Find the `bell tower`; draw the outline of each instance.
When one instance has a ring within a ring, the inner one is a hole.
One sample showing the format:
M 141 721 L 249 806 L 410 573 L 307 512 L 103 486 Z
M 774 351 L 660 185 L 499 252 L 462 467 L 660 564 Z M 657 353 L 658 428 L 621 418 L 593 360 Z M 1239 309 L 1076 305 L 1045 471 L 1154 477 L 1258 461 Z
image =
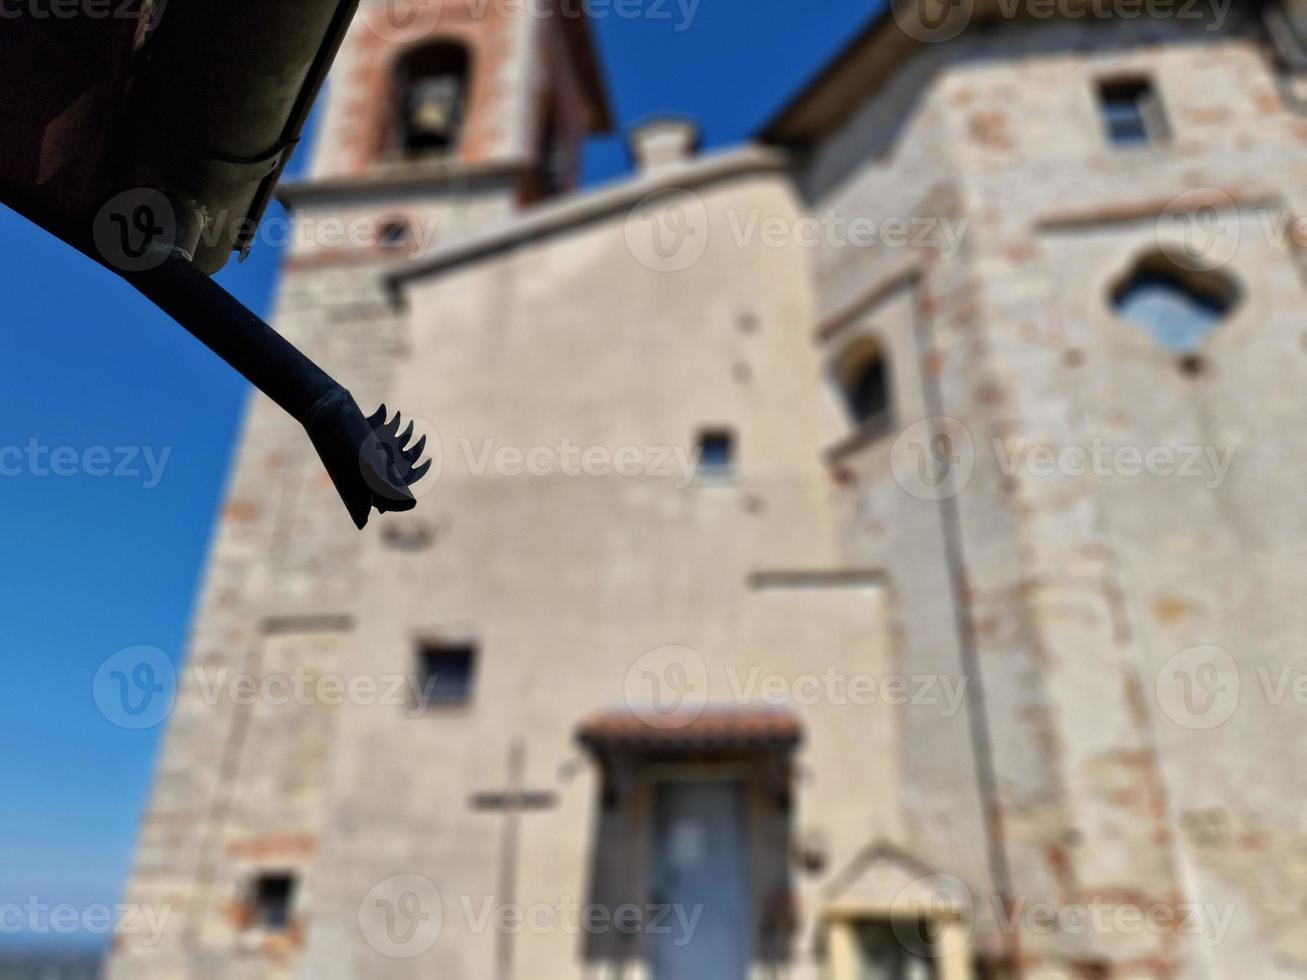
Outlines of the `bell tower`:
M 583 8 L 566 0 L 364 0 L 339 54 L 323 100 L 324 109 L 306 181 L 282 188 L 282 197 L 300 221 L 292 254 L 298 259 L 384 254 L 411 256 L 507 218 L 511 213 L 573 188 L 579 179 L 580 147 L 586 136 L 609 129 L 610 117 L 597 56 Z M 313 231 L 330 217 L 332 234 L 316 235 Z

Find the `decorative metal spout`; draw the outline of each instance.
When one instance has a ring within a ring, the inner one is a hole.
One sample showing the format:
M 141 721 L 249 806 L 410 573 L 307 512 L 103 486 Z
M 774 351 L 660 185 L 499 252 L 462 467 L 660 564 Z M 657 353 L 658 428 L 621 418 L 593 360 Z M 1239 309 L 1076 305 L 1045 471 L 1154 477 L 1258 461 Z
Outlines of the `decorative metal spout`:
M 429 470 L 430 462 L 420 462 L 426 441 L 424 436 L 411 446 L 413 422 L 401 434 L 399 413 L 387 423 L 384 404 L 371 417 L 365 417 L 351 394 L 316 364 L 202 272 L 177 255 L 171 255 L 154 268 L 120 274 L 303 425 L 356 527 L 364 527 L 373 508 L 380 512 L 412 510 L 416 502 L 409 488 Z
M 414 428 L 412 421 L 401 434 L 399 430 L 401 417 L 399 413 L 387 424 L 385 404 L 366 419 L 347 389 L 336 385 L 312 405 L 301 420 L 351 517 L 360 529 L 365 526 L 372 507 L 379 512 L 411 510 L 417 503 L 408 488 L 423 476 L 431 465 L 430 459 L 419 464 L 426 442 L 425 435 L 409 447 Z

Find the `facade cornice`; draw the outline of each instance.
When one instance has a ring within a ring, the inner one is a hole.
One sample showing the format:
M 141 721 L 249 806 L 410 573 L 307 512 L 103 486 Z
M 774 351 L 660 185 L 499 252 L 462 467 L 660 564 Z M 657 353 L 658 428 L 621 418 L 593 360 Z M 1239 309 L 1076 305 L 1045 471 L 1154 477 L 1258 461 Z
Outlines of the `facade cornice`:
M 391 272 L 386 279 L 392 294 L 398 294 L 407 283 L 577 228 L 626 211 L 645 197 L 660 192 L 682 190 L 689 191 L 726 180 L 764 173 L 785 173 L 788 169 L 788 156 L 774 149 L 749 145 L 740 148 L 704 156 L 595 190 L 577 193 L 523 213 L 508 224 L 481 232 L 442 247 Z

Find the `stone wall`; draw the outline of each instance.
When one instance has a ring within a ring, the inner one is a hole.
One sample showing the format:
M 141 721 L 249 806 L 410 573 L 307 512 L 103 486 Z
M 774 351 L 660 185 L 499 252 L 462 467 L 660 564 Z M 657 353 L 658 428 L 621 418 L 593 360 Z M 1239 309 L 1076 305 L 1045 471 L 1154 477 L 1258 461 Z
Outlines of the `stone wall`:
M 278 327 L 339 374 L 367 410 L 383 398 L 416 418 L 436 462 L 417 509 L 354 533 L 303 434 L 274 407 L 256 400 L 245 424 L 129 898 L 175 909 L 161 948 L 121 950 L 112 975 L 370 977 L 637 974 L 638 942 L 621 954 L 562 929 L 510 932 L 477 926 L 474 912 L 506 902 L 556 907 L 621 887 L 641 892 L 649 829 L 637 806 L 610 817 L 603 861 L 591 849 L 601 819 L 602 779 L 574 737 L 581 719 L 615 706 L 636 710 L 647 678 L 684 670 L 702 707 L 753 705 L 775 677 L 803 727 L 790 845 L 806 856 L 782 898 L 797 908 L 788 974 L 807 979 L 818 971 L 828 907 L 894 899 L 875 883 L 946 875 L 968 898 L 973 952 L 1037 978 L 1302 976 L 1300 783 L 1296 688 L 1302 524 L 1296 505 L 1300 331 L 1303 120 L 1287 104 L 1257 34 L 1234 17 L 1218 31 L 1178 20 L 1010 23 L 922 49 L 787 176 L 732 157 L 689 162 L 519 221 L 461 253 L 445 238 L 389 304 L 393 256 L 295 254 L 281 291 Z M 307 670 L 376 679 L 413 677 L 420 643 L 443 637 L 478 647 L 472 702 L 458 709 L 361 702 L 281 711 L 209 696 L 214 672 Z M 1172 352 L 1112 313 L 1110 292 L 1141 255 L 1189 243 L 1208 234 L 1218 272 L 1239 283 L 1240 302 L 1196 352 Z M 1093 93 L 1098 80 L 1126 72 L 1151 76 L 1171 129 L 1164 144 L 1130 151 L 1108 146 Z M 372 901 L 406 874 L 427 880 L 444 915 L 437 940 L 401 957 L 363 925 Z M 957 706 L 794 699 L 798 680 L 829 673 L 965 682 Z M 886 351 L 892 382 L 892 425 L 855 432 L 832 380 L 847 345 L 869 339 Z M 1139 475 L 1121 463 L 1089 475 L 1031 465 L 1032 446 L 1056 460 L 1091 446 L 1200 453 L 1197 474 Z M 302 874 L 294 930 L 268 938 L 243 928 L 249 880 L 262 868 Z M 1204 917 L 1161 928 L 1045 928 L 1031 907 L 1141 909 Z M 363 165 L 346 85 L 332 93 L 318 176 L 349 176 Z M 446 215 L 441 201 L 324 196 L 314 213 Z M 734 434 L 730 474 L 697 473 L 688 457 L 704 429 Z M 473 802 L 516 781 L 549 800 L 517 821 Z M 508 212 L 494 196 L 456 204 L 490 224 Z M 922 476 L 942 436 L 951 463 L 940 482 Z M 783 874 L 755 883 L 755 908 L 766 908 Z M 855 218 L 874 222 L 869 241 L 849 241 Z
M 256 855 L 264 868 L 294 867 L 315 850 L 325 787 L 319 778 L 299 782 L 290 796 L 287 766 L 320 771 L 331 743 L 331 724 L 310 711 L 273 710 L 250 700 L 235 684 L 247 675 L 255 685 L 301 665 L 313 671 L 329 670 L 330 650 L 352 623 L 360 540 L 301 428 L 270 402 L 256 394 L 249 405 L 215 537 L 151 799 L 143 822 L 135 869 L 124 900 L 169 909 L 169 925 L 156 948 L 126 946 L 110 960 L 110 977 L 203 976 L 208 957 L 220 963 L 238 951 L 231 930 L 251 881 L 238 872 L 254 867 L 245 855 Z M 405 342 L 381 292 L 381 265 L 286 272 L 282 280 L 275 322 L 304 351 L 329 366 L 364 405 L 382 398 Z M 302 641 L 286 648 L 285 634 L 305 630 Z M 325 628 L 330 642 L 316 642 Z
M 822 432 L 819 358 L 804 329 L 814 319 L 807 257 L 796 248 L 739 245 L 730 224 L 750 214 L 799 217 L 783 174 L 727 179 L 603 217 L 568 234 L 412 283 L 406 292 L 414 350 L 398 391 L 439 437 L 441 469 L 420 508 L 437 530 L 427 551 L 398 553 L 373 540 L 368 548 L 355 668 L 391 672 L 410 670 L 418 639 L 474 636 L 480 658 L 471 705 L 418 716 L 363 707 L 348 710 L 333 786 L 333 823 L 313 874 L 331 910 L 310 936 L 304 967 L 313 977 L 494 975 L 509 958 L 536 977 L 603 975 L 640 952 L 638 937 L 623 956 L 566 929 L 477 930 L 468 910 L 507 903 L 552 908 L 616 891 L 646 899 L 647 816 L 635 810 L 615 846 L 625 857 L 607 870 L 592 863 L 601 802 L 594 764 L 573 741 L 581 720 L 615 706 L 638 711 L 645 668 L 685 667 L 696 680 L 692 696 L 706 710 L 758 705 L 765 680 L 858 674 L 880 681 L 896 667 L 890 591 L 843 563 L 831 518 L 830 474 L 813 450 Z M 899 711 L 889 705 L 854 704 L 818 693 L 812 702 L 787 700 L 804 728 L 792 830 L 821 852 L 821 870 L 794 875 L 799 922 L 790 970 L 813 976 L 825 892 L 870 844 L 902 834 L 895 789 Z M 439 940 L 409 958 L 388 957 L 357 927 L 361 903 L 401 875 L 421 875 L 438 887 L 443 913 Z M 514 744 L 524 746 L 523 786 L 556 794 L 553 807 L 523 815 L 510 897 L 503 891 L 505 814 L 481 812 L 467 803 L 474 793 L 504 788 Z M 704 251 L 680 269 L 651 269 L 629 243 L 642 214 L 659 226 L 674 208 L 689 208 Z M 737 456 L 727 479 L 653 471 L 667 450 L 683 458 L 704 426 L 733 430 Z M 615 460 L 623 449 L 648 468 L 637 473 L 564 472 L 562 445 Z M 502 449 L 539 454 L 535 473 L 494 462 Z M 773 882 L 756 881 L 755 909 L 791 899 Z
M 989 729 L 977 770 L 1000 853 L 989 861 L 1009 902 L 1058 908 L 1158 908 L 1230 919 L 1228 929 L 1030 929 L 994 941 L 1020 957 L 1028 975 L 1163 977 L 1300 975 L 1298 930 L 1284 914 L 1302 892 L 1286 870 L 1267 888 L 1266 869 L 1297 866 L 1291 818 L 1301 767 L 1290 733 L 1301 707 L 1267 703 L 1265 677 L 1292 677 L 1300 535 L 1293 507 L 1293 430 L 1279 427 L 1298 387 L 1300 343 L 1292 318 L 1303 288 L 1291 220 L 1298 213 L 1303 121 L 1283 103 L 1268 52 L 1234 15 L 1221 32 L 1179 21 L 1012 24 L 922 51 L 916 63 L 934 65 L 916 117 L 936 124 L 862 173 L 823 184 L 824 159 L 878 139 L 871 128 L 893 113 L 866 111 L 813 156 L 813 208 L 880 217 L 904 213 L 882 188 L 914 185 L 899 169 L 945 152 L 930 174 L 947 180 L 967 226 L 960 270 L 930 249 L 918 257 L 920 280 L 898 277 L 887 249 L 830 249 L 817 262 L 835 339 L 862 330 L 884 337 L 896 365 L 899 429 L 844 461 L 858 479 L 848 524 L 855 548 L 883 548 L 892 528 L 917 528 L 924 506 L 893 479 L 895 453 L 930 437 L 911 426 L 929 415 L 957 419 L 961 491 L 934 504 L 962 611 L 952 643 L 971 652 Z M 1209 263 L 1239 282 L 1243 300 L 1192 358 L 1167 349 L 1111 312 L 1111 291 L 1141 256 L 1184 241 L 1196 227 L 1213 237 Z M 1171 128 L 1170 140 L 1153 148 L 1122 150 L 1108 146 L 1095 100 L 1096 80 L 1139 72 L 1153 79 Z M 1139 475 L 1128 465 L 1100 475 L 1041 471 L 1012 461 L 1035 445 L 1056 455 L 1094 445 L 1181 454 L 1191 447 L 1233 455 L 1223 478 L 1203 459 L 1191 475 Z M 970 805 L 930 787 L 943 767 L 959 764 L 940 726 L 922 734 L 935 755 L 905 759 L 903 792 L 910 828 L 931 855 L 934 811 L 969 814 Z M 939 655 L 918 624 L 944 615 L 948 592 L 906 588 L 908 658 Z M 921 576 L 942 560 L 924 529 L 917 548 L 889 556 L 891 581 Z M 1191 716 L 1177 687 L 1215 677 L 1216 715 Z M 930 344 L 914 348 L 908 323 L 914 315 L 930 320 Z M 937 199 L 922 193 L 916 216 L 939 216 Z M 919 385 L 936 387 L 935 407 L 915 398 Z M 1234 685 L 1241 686 L 1237 705 L 1216 725 Z

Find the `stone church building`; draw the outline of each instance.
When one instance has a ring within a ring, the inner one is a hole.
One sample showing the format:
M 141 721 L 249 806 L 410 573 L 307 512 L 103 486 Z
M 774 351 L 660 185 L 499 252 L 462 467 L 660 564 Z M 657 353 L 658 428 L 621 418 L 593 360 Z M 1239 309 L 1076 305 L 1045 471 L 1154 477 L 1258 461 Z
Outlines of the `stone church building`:
M 580 144 L 614 126 L 590 25 L 560 0 L 511 5 L 447 1 L 424 9 L 365 3 L 336 64 L 307 178 L 281 191 L 301 230 L 286 259 L 274 323 L 369 405 L 412 412 L 435 460 L 416 509 L 354 531 L 304 434 L 270 402 L 255 400 L 245 420 L 127 897 L 170 912 L 161 941 L 122 936 L 109 961 L 114 980 L 193 978 L 628 980 L 1076 978 L 1219 980 L 1307 977 L 1307 715 L 1301 649 L 1307 630 L 1307 426 L 1307 262 L 1297 218 L 1307 214 L 1307 16 L 1279 4 L 982 0 L 886 8 L 745 146 L 702 154 L 686 120 L 653 119 L 630 134 L 635 173 L 616 184 L 577 189 Z

